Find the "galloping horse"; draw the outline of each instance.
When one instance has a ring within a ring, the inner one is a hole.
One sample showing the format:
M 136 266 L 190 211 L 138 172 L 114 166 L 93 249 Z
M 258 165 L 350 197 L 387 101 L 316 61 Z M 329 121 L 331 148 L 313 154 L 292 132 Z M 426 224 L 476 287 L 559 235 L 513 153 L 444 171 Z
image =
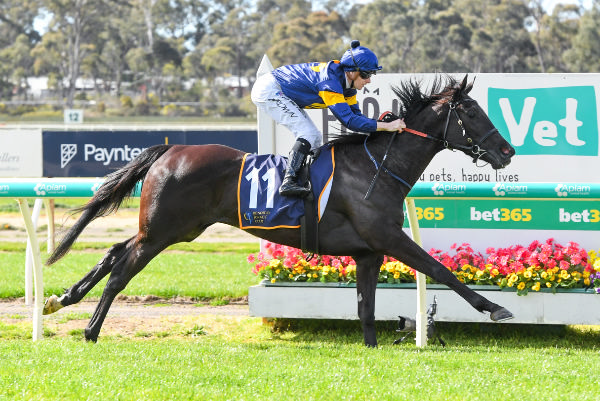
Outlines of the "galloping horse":
M 370 135 L 349 134 L 334 141 L 336 166 L 328 204 L 319 224 L 319 249 L 323 254 L 352 256 L 357 263 L 357 284 L 358 312 L 366 346 L 377 346 L 375 326 L 375 294 L 379 271 L 385 254 L 391 256 L 453 289 L 478 311 L 490 313 L 491 320 L 498 321 L 513 318 L 511 312 L 479 295 L 462 283 L 445 267 L 414 242 L 402 229 L 404 217 L 402 202 L 434 156 L 443 149 L 459 150 L 476 160 L 483 160 L 497 170 L 509 164 L 515 150 L 499 133 L 477 102 L 468 95 L 474 83 L 467 83 L 467 76 L 460 82 L 446 75 L 436 77 L 429 90 L 424 93 L 419 82 L 410 80 L 393 89 L 401 103 L 401 115 L 410 129 L 400 134 L 377 132 Z M 85 339 L 96 342 L 104 320 L 115 297 L 153 258 L 171 244 L 193 240 L 215 222 L 239 227 L 236 192 L 244 152 L 222 145 L 157 145 L 146 150 L 126 166 L 110 174 L 91 200 L 81 208 L 82 214 L 45 264 L 50 265 L 65 255 L 85 227 L 94 219 L 115 211 L 131 193 L 137 183 L 143 180 L 139 217 L 139 232 L 127 240 L 113 245 L 95 267 L 61 296 L 52 295 L 46 302 L 43 314 L 52 313 L 61 308 L 78 302 L 106 275 L 111 274 L 98 305 L 85 331 Z M 299 248 L 301 240 L 299 228 L 278 228 L 273 230 L 247 229 L 250 233 L 270 241 Z M 380 160 L 390 151 L 379 177 L 369 196 L 365 196 Z

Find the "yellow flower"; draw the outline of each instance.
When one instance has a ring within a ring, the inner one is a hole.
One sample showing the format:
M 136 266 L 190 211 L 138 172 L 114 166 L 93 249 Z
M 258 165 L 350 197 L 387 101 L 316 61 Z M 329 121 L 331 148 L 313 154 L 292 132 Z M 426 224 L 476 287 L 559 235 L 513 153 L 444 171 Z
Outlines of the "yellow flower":
M 589 278 L 585 278 L 584 280 L 584 284 L 587 286 L 588 286 L 592 283 L 591 282 Z
M 593 267 L 596 272 L 600 272 L 600 258 L 598 259 L 596 259 L 593 265 Z
M 550 282 L 546 282 L 546 287 L 550 288 L 552 285 Z
M 275 277 L 274 279 L 273 277 L 271 280 L 271 283 L 275 283 L 276 281 Z
M 317 273 L 313 273 L 313 278 L 317 278 L 318 276 L 318 274 Z
M 485 272 L 482 270 L 477 270 L 476 275 L 479 278 L 484 275 Z
M 545 271 L 544 270 L 541 274 L 541 276 L 544 280 L 545 279 L 548 277 L 548 273 Z
M 532 276 L 532 272 L 530 270 L 526 270 L 528 271 L 525 271 L 523 275 L 524 275 L 525 278 L 530 279 Z
M 532 287 L 532 290 L 537 291 L 541 290 L 540 289 L 541 284 L 540 282 L 536 282 Z
M 498 275 L 499 273 L 498 269 L 497 268 L 493 268 L 490 273 L 492 277 L 494 277 Z
M 395 272 L 393 277 L 395 278 L 393 279 L 399 279 L 400 275 L 398 272 Z
M 518 290 L 523 290 L 525 288 L 526 284 L 524 282 L 520 282 L 517 287 Z
M 566 279 L 570 278 L 570 275 L 568 271 L 566 270 L 562 270 L 560 274 L 560 276 L 561 278 L 566 280 Z
M 280 262 L 278 259 L 273 259 L 269 262 L 269 266 L 274 268 L 279 266 Z
M 295 278 L 294 277 L 294 275 L 293 274 L 289 274 L 288 278 L 289 277 L 291 279 Z

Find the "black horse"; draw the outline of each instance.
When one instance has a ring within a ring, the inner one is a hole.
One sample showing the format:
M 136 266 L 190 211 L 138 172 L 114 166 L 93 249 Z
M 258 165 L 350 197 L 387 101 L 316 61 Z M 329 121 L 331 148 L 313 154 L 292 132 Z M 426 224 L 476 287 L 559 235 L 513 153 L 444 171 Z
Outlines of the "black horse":
M 489 312 L 491 320 L 498 321 L 513 318 L 509 311 L 478 294 L 459 281 L 450 271 L 409 238 L 402 229 L 404 218 L 402 202 L 434 156 L 443 149 L 460 150 L 475 160 L 487 161 L 494 169 L 504 168 L 509 162 L 515 151 L 498 132 L 482 109 L 468 94 L 474 83 L 467 84 L 467 75 L 461 83 L 448 76 L 437 76 L 428 93 L 424 93 L 419 82 L 411 80 L 393 89 L 401 103 L 401 115 L 410 129 L 400 134 L 379 132 L 368 135 L 350 135 L 339 139 L 334 143 L 336 167 L 328 205 L 319 225 L 319 249 L 323 254 L 352 256 L 357 264 L 358 315 L 362 325 L 365 345 L 377 346 L 374 315 L 376 283 L 384 255 L 392 256 L 454 290 L 480 312 Z M 216 222 L 239 227 L 236 192 L 243 152 L 222 145 L 158 145 L 148 149 L 123 168 L 109 175 L 92 199 L 80 209 L 82 214 L 46 263 L 50 265 L 65 255 L 85 227 L 94 219 L 115 211 L 131 193 L 137 182 L 144 180 L 140 201 L 139 232 L 128 240 L 113 245 L 98 264 L 60 297 L 53 295 L 45 302 L 44 314 L 52 313 L 61 308 L 79 302 L 106 274 L 110 276 L 98 305 L 85 331 L 86 340 L 96 341 L 110 306 L 117 294 L 158 254 L 170 245 L 181 241 L 191 241 Z M 271 230 L 247 229 L 249 233 L 277 243 L 300 248 L 300 230 L 295 228 L 279 228 Z M 370 195 L 365 197 L 376 170 L 373 160 L 381 161 L 387 149 L 390 155 Z

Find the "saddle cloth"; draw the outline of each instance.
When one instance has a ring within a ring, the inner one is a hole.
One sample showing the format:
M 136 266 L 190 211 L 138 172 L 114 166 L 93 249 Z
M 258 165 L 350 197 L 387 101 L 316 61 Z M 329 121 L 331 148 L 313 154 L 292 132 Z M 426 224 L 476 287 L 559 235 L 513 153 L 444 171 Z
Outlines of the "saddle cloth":
M 285 169 L 287 165 L 287 158 L 279 155 L 266 155 L 246 154 L 241 165 L 238 183 L 238 205 L 239 227 L 243 229 L 249 229 L 300 228 L 300 217 L 304 215 L 304 205 L 303 198 L 280 196 L 278 191 L 284 176 Z M 328 202 L 335 167 L 334 154 L 334 148 L 329 146 L 325 145 L 310 167 L 311 186 L 316 203 L 319 220 L 322 216 Z

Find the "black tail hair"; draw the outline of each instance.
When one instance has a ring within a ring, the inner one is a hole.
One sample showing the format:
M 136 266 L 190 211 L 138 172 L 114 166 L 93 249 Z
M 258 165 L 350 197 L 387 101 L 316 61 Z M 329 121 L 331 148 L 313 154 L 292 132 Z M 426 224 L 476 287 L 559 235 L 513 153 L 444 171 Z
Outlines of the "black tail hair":
M 172 145 L 155 145 L 145 150 L 137 157 L 122 168 L 108 175 L 105 181 L 100 187 L 93 197 L 83 206 L 72 211 L 73 214 L 82 212 L 81 216 L 65 235 L 58 246 L 46 262 L 46 265 L 51 265 L 67 254 L 69 250 L 77 238 L 89 223 L 98 217 L 102 217 L 116 211 L 125 200 L 132 196 L 135 189 L 136 184 L 144 179 L 150 168 Z

